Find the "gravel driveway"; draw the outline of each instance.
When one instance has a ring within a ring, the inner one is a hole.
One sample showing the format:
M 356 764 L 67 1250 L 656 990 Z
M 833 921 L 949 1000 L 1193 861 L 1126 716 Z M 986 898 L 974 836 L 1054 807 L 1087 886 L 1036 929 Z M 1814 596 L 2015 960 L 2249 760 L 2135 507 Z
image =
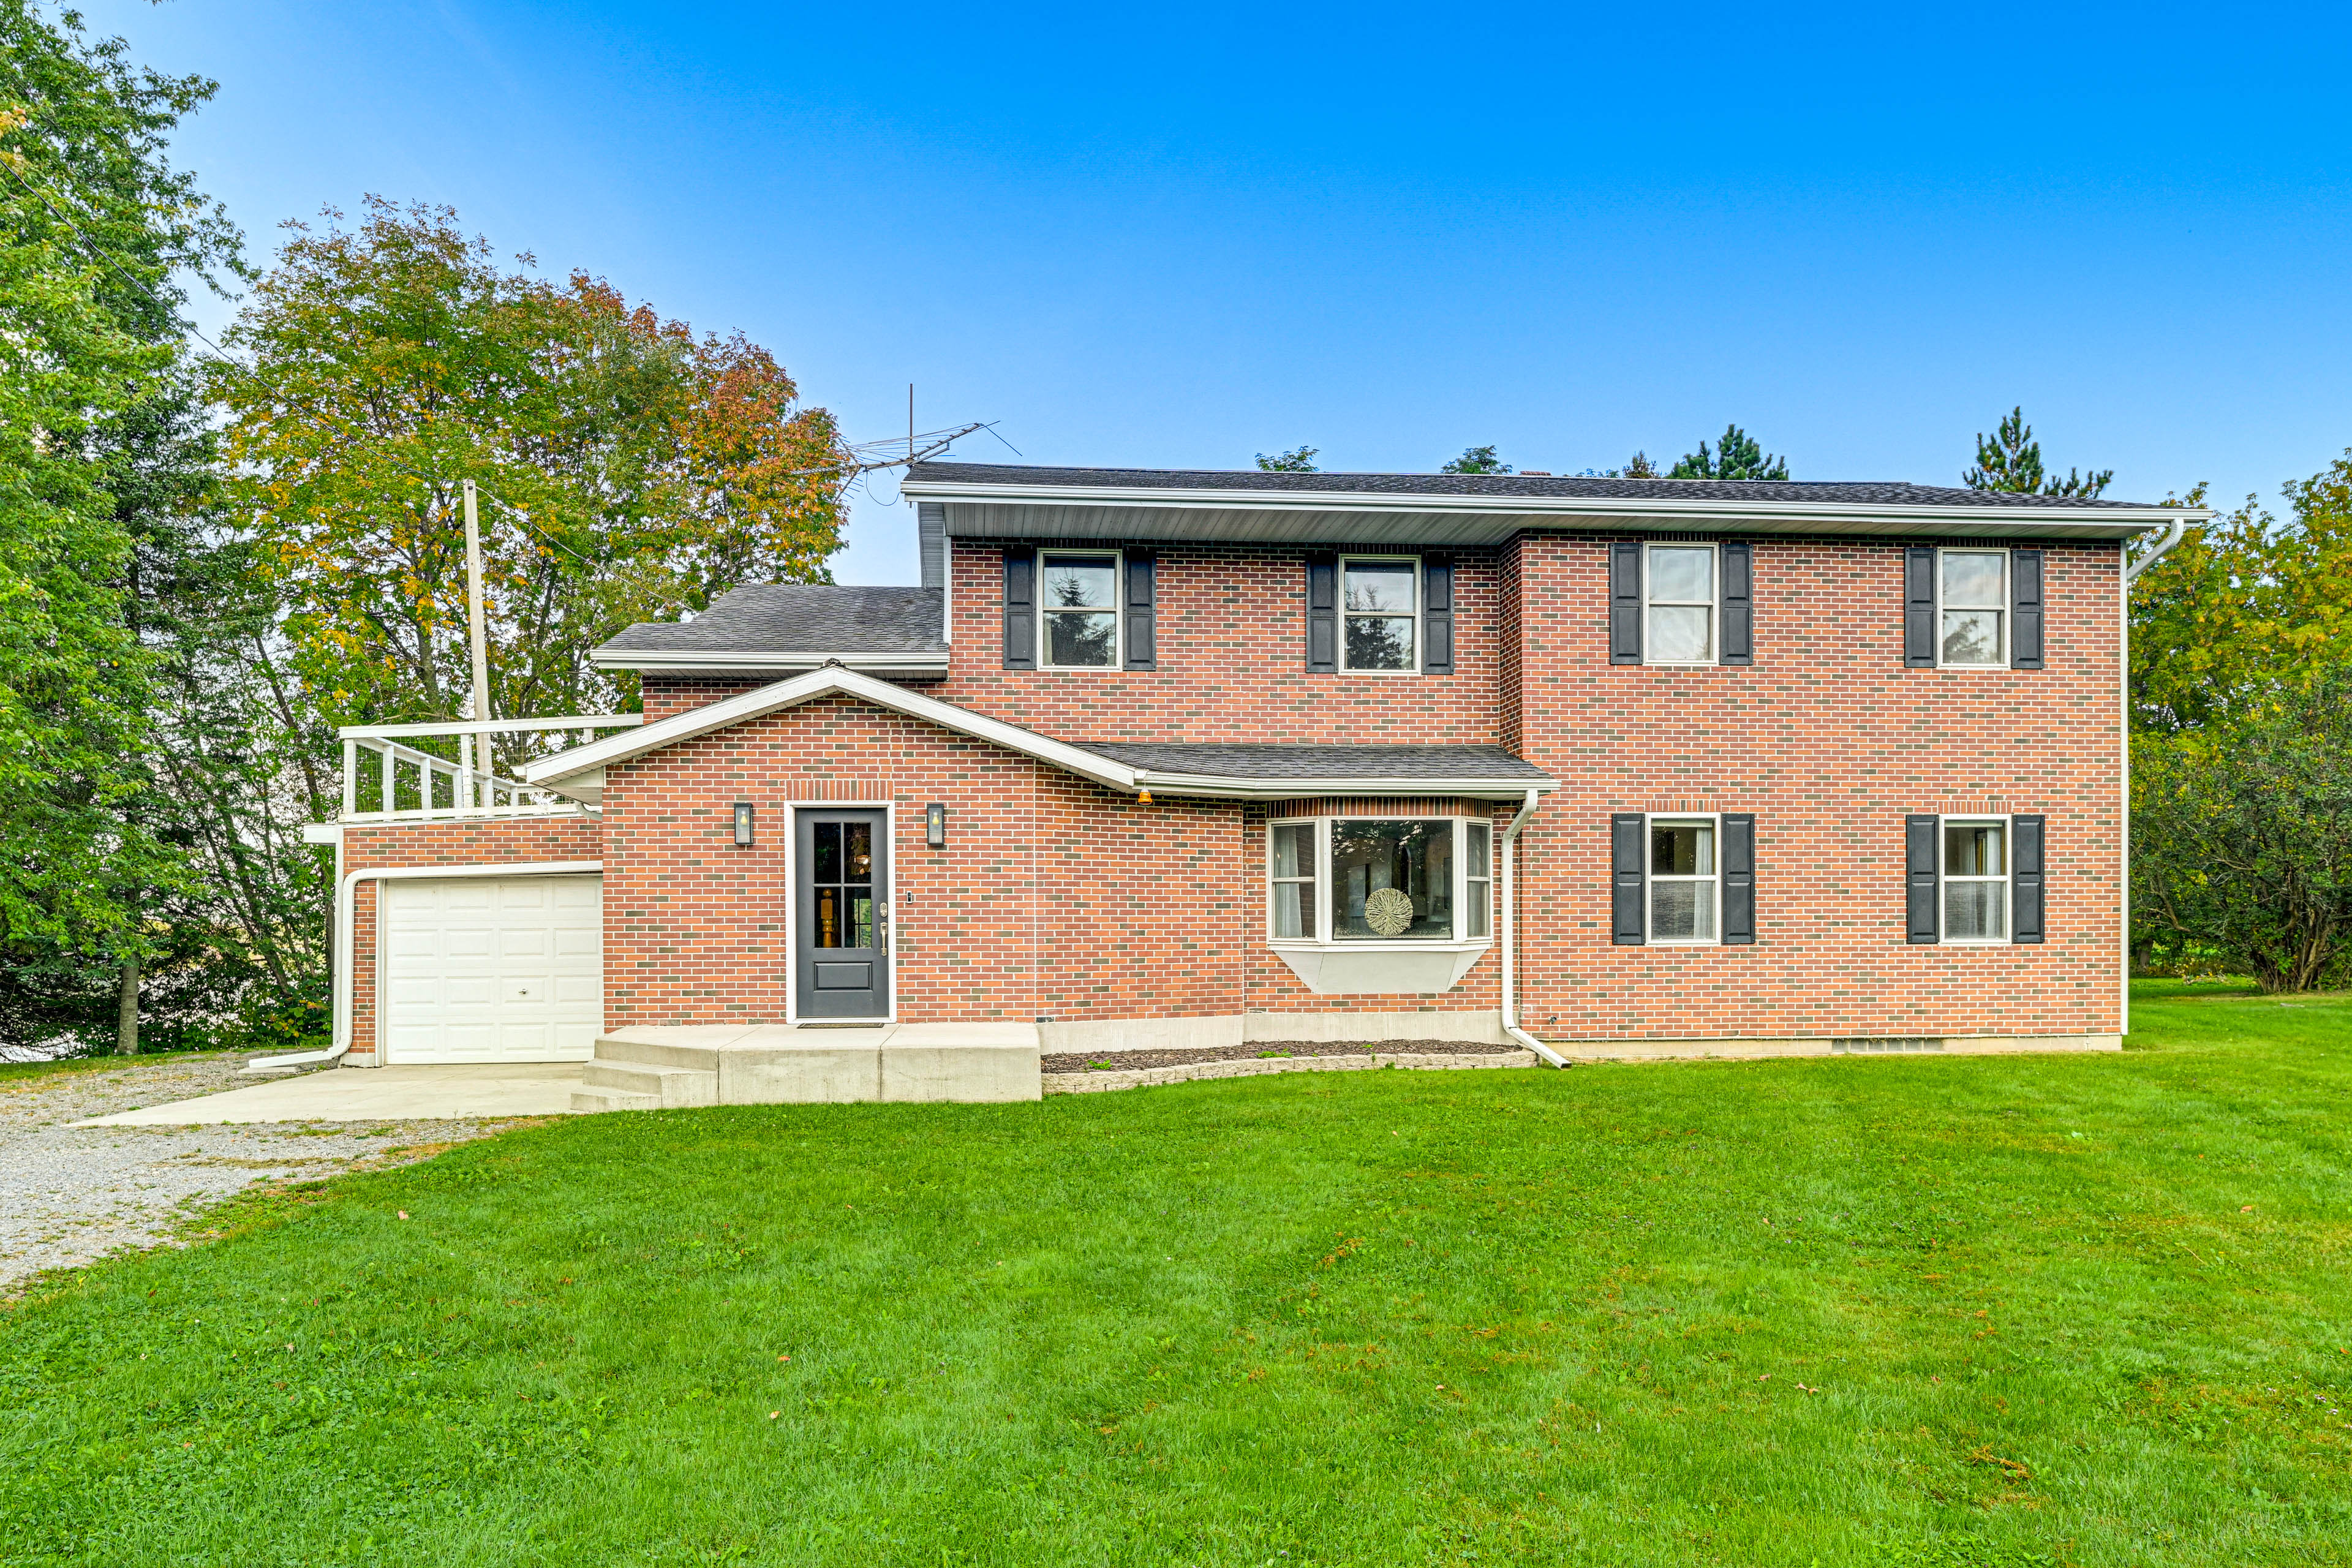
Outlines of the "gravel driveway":
M 173 1056 L 141 1059 L 117 1068 L 52 1071 L 0 1079 L 0 1300 L 20 1295 L 42 1270 L 86 1264 L 117 1250 L 163 1244 L 190 1211 L 224 1199 L 254 1182 L 320 1177 L 366 1163 L 396 1163 L 404 1151 L 488 1135 L 510 1123 L 500 1121 L 415 1121 L 351 1124 L 252 1123 L 184 1127 L 72 1127 L 75 1121 L 223 1091 L 257 1081 L 236 1078 L 242 1056 Z

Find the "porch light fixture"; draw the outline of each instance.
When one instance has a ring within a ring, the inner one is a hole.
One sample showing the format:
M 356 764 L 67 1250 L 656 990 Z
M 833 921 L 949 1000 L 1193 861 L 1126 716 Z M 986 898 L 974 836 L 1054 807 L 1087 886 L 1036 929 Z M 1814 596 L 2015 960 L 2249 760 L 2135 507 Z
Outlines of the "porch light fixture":
M 928 848 L 940 849 L 946 847 L 946 828 L 947 808 L 943 803 L 931 803 L 925 806 L 925 841 Z
M 754 823 L 754 807 L 751 802 L 737 802 L 733 807 L 733 842 L 738 848 L 751 848 L 755 844 Z

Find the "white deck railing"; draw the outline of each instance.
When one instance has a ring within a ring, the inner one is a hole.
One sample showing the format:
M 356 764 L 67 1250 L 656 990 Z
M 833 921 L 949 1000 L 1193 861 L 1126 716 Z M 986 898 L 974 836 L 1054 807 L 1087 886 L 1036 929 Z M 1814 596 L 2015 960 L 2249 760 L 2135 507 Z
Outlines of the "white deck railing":
M 341 820 L 348 822 L 402 821 L 593 814 L 593 808 L 551 790 L 477 768 L 471 762 L 476 747 L 464 743 L 465 738 L 506 733 L 624 729 L 643 724 L 642 714 L 613 714 L 548 719 L 439 721 L 340 728 L 343 754 Z M 416 740 L 457 738 L 460 742 L 456 761 L 401 742 L 404 738 Z M 363 756 L 373 756 L 373 778 L 362 781 Z

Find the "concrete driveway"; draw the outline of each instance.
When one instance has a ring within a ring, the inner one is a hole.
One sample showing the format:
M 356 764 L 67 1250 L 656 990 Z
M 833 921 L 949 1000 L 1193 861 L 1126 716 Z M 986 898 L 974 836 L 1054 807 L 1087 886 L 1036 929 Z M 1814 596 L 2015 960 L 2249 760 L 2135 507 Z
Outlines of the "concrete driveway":
M 173 1102 L 141 1108 L 82 1121 L 81 1126 L 181 1126 L 199 1124 L 477 1120 L 570 1114 L 572 1093 L 582 1086 L 584 1063 L 421 1066 L 326 1069 Z

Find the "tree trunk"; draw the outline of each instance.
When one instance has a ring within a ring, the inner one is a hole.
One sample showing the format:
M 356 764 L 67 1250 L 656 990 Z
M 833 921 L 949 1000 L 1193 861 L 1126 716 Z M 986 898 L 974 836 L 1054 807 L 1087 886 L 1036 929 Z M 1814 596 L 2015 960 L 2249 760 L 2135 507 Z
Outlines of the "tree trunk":
M 121 965 L 121 984 L 119 998 L 118 1036 L 115 1050 L 118 1056 L 134 1056 L 139 1052 L 139 990 L 141 969 L 138 958 L 133 955 L 125 957 Z

